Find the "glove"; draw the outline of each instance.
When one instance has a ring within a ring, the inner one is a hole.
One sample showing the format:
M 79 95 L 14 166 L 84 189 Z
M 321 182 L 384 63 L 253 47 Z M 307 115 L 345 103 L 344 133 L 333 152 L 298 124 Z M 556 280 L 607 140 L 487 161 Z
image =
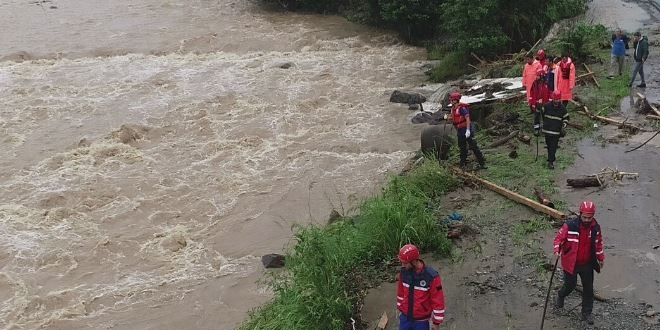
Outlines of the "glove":
M 470 138 L 471 134 L 471 133 L 470 129 L 467 129 L 465 135 L 466 138 Z
M 444 120 L 447 120 L 448 118 L 448 114 L 444 114 L 443 117 Z

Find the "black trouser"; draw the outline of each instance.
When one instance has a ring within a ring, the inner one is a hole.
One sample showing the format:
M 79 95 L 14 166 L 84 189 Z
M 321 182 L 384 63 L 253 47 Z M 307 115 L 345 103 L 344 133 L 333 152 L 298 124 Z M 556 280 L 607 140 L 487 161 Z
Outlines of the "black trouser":
M 483 155 L 472 136 L 471 135 L 469 139 L 465 137 L 465 129 L 459 129 L 457 138 L 458 140 L 458 144 L 460 151 L 460 165 L 465 165 L 467 161 L 468 147 L 474 154 L 477 160 L 480 165 L 485 165 L 485 160 Z
M 579 274 L 583 288 L 582 299 L 582 314 L 592 314 L 594 295 L 593 291 L 594 271 L 591 264 L 586 265 L 576 266 L 574 272 L 576 273 L 572 275 L 564 271 L 564 282 L 563 286 L 558 293 L 560 297 L 566 297 L 575 289 L 577 282 L 577 275 Z
M 545 134 L 545 140 L 547 148 L 548 160 L 548 162 L 554 162 L 556 159 L 556 153 L 559 143 L 560 135 Z

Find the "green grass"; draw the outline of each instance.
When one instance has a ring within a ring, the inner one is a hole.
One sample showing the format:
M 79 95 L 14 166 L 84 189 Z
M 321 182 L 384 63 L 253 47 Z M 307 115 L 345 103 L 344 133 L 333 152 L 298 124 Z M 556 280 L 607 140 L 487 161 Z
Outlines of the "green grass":
M 443 168 L 433 161 L 427 161 L 420 167 L 403 176 L 394 177 L 380 196 L 363 202 L 358 216 L 333 223 L 325 227 L 311 226 L 301 228 L 295 235 L 297 243 L 286 257 L 286 272 L 272 279 L 271 286 L 276 294 L 273 301 L 254 313 L 241 329 L 273 330 L 278 329 L 341 329 L 352 315 L 353 307 L 361 297 L 355 292 L 365 285 L 361 280 L 373 282 L 373 278 L 365 279 L 363 273 L 380 268 L 394 259 L 400 246 L 407 243 L 414 243 L 424 251 L 433 251 L 448 257 L 451 251 L 451 245 L 443 228 L 438 223 L 437 218 L 428 201 L 434 199 L 457 186 L 458 182 Z

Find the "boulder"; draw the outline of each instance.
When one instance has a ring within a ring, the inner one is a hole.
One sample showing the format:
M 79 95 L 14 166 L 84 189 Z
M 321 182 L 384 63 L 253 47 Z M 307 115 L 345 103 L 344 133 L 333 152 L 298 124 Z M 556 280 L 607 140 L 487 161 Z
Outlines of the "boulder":
M 397 103 L 410 104 L 408 105 L 415 104 L 420 104 L 426 102 L 427 98 L 423 95 L 418 93 L 408 93 L 395 90 L 391 95 L 390 102 Z
M 265 268 L 281 268 L 285 266 L 285 256 L 284 256 L 280 254 L 268 254 L 261 257 L 261 261 Z
M 452 124 L 447 124 L 445 125 L 432 125 L 425 127 L 422 131 L 420 139 L 421 141 L 421 149 L 424 154 L 432 154 L 439 160 L 446 160 L 448 159 L 451 146 L 455 144 L 456 136 L 456 132 Z

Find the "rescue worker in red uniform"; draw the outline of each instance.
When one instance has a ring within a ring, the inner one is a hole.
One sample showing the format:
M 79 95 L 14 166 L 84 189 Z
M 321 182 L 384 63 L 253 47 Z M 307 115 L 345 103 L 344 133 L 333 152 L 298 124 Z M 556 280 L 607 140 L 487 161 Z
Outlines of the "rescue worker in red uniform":
M 541 49 L 537 51 L 537 55 L 536 58 L 540 65 L 540 69 L 541 68 L 546 72 L 548 71 L 549 63 L 548 59 L 544 50 L 542 49 Z
M 541 128 L 540 123 L 542 109 L 545 104 L 548 103 L 550 96 L 549 91 L 545 77 L 545 70 L 539 68 L 536 73 L 537 78 L 533 83 L 530 89 L 530 93 L 528 95 L 528 103 L 530 110 L 534 115 L 534 134 L 538 136 L 540 133 Z
M 583 201 L 580 206 L 580 218 L 569 220 L 562 226 L 554 240 L 554 254 L 561 257 L 561 264 L 564 274 L 564 286 L 559 290 L 555 305 L 558 310 L 564 307 L 564 300 L 574 289 L 577 283 L 577 276 L 580 276 L 583 288 L 581 310 L 583 319 L 590 325 L 594 323 L 592 314 L 594 295 L 593 288 L 594 270 L 599 273 L 603 267 L 605 259 L 601 229 L 594 216 L 597 206 L 591 201 Z
M 457 92 L 450 93 L 450 100 L 452 104 L 452 108 L 451 113 L 454 126 L 456 128 L 457 132 L 458 145 L 460 150 L 460 166 L 464 169 L 467 165 L 468 146 L 473 152 L 479 165 L 479 169 L 486 169 L 485 159 L 476 142 L 473 138 L 473 131 L 470 116 L 470 110 L 468 105 L 460 102 L 462 95 Z
M 399 321 L 400 319 L 399 330 L 439 330 L 440 326 L 444 320 L 445 309 L 444 304 L 444 294 L 442 288 L 442 281 L 438 272 L 434 268 L 427 266 L 420 258 L 420 253 L 417 247 L 411 244 L 406 244 L 400 249 L 398 257 L 402 265 L 398 278 L 397 299 L 397 307 L 400 312 Z M 432 326 L 428 327 L 430 319 Z

